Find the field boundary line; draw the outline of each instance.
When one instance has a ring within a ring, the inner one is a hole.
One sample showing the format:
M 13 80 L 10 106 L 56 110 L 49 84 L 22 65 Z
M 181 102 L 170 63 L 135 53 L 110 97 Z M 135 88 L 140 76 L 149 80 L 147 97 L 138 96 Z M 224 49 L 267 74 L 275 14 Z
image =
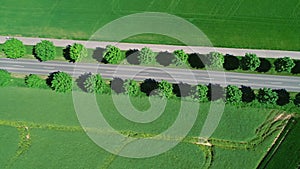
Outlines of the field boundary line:
M 30 133 L 29 127 L 20 123 L 20 125 L 18 126 L 11 126 L 9 127 L 14 127 L 18 130 L 19 136 L 18 148 L 14 156 L 11 157 L 8 161 L 5 166 L 6 169 L 11 168 L 11 167 L 16 160 L 22 155 L 28 151 L 31 146 L 31 142 Z
M 123 145 L 125 146 L 120 147 L 119 149 L 115 150 L 117 152 L 114 154 L 112 153 L 108 156 L 109 157 L 104 160 L 104 164 L 99 167 L 99 169 L 108 169 L 109 167 L 112 163 L 118 156 L 119 153 L 130 143 L 132 142 L 129 142 L 131 141 L 127 142 Z

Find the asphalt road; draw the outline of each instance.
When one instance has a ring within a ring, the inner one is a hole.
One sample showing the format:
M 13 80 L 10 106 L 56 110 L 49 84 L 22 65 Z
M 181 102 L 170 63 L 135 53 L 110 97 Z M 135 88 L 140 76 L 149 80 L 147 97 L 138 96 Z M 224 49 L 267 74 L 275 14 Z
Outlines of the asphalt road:
M 192 46 L 184 46 L 166 45 L 144 44 L 129 43 L 109 42 L 84 41 L 76 40 L 56 39 L 42 38 L 20 37 L 14 37 L 20 40 L 27 45 L 34 45 L 42 40 L 49 40 L 53 42 L 55 46 L 61 47 L 65 47 L 74 43 L 79 43 L 83 44 L 88 48 L 98 48 L 96 47 L 104 48 L 108 45 L 114 45 L 118 47 L 122 50 L 135 49 L 140 49 L 146 46 L 151 48 L 154 52 L 167 51 L 172 52 L 175 50 L 182 49 L 188 53 L 198 53 L 205 54 L 213 51 L 217 51 L 225 54 L 229 54 L 237 56 L 243 56 L 247 53 L 256 53 L 259 57 L 270 58 L 276 58 L 281 57 L 288 56 L 294 59 L 300 59 L 300 51 L 292 51 L 270 50 L 247 49 L 227 48 L 206 47 Z M 4 43 L 6 40 L 6 36 L 0 36 L 0 43 Z
M 252 74 L 236 73 L 217 71 L 212 71 L 196 70 L 184 69 L 164 68 L 121 65 L 112 65 L 84 63 L 77 63 L 77 64 L 65 62 L 52 61 L 44 62 L 40 62 L 36 60 L 24 59 L 13 60 L 11 59 L 2 58 L 0 61 L 0 69 L 7 69 L 9 72 L 27 74 L 38 74 L 47 75 L 50 73 L 57 71 L 63 71 L 70 74 L 74 77 L 77 77 L 88 72 L 99 73 L 104 77 L 109 79 L 118 77 L 124 79 L 129 79 L 142 80 L 147 79 L 166 80 L 175 83 L 179 83 L 200 84 L 198 83 L 207 84 L 211 83 L 214 84 L 220 84 L 224 86 L 231 84 L 240 86 L 242 85 L 249 86 L 253 88 L 259 88 L 266 87 L 274 89 L 279 89 L 284 88 L 289 91 L 300 92 L 300 77 L 288 76 L 282 76 L 264 75 Z

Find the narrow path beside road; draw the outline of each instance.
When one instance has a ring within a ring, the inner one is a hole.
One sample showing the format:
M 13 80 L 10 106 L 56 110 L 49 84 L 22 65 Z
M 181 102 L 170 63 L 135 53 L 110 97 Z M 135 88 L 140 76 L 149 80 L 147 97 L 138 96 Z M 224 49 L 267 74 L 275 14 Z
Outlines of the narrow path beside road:
M 14 37 L 20 40 L 26 45 L 34 45 L 42 40 L 49 40 L 53 42 L 55 46 L 61 47 L 65 47 L 74 43 L 79 43 L 83 44 L 88 48 L 98 48 L 96 47 L 104 48 L 108 45 L 114 45 L 118 47 L 122 50 L 135 49 L 140 49 L 146 46 L 150 48 L 155 52 L 166 51 L 172 52 L 175 50 L 182 49 L 188 53 L 198 53 L 205 54 L 214 51 L 220 52 L 224 54 L 229 54 L 237 56 L 243 56 L 247 53 L 256 53 L 259 57 L 270 58 L 276 58 L 281 57 L 288 56 L 294 59 L 300 59 L 300 51 L 293 51 L 271 50 L 248 49 L 228 48 L 207 47 L 193 46 L 182 46 L 168 45 L 146 44 L 129 43 L 109 42 L 105 42 L 87 41 L 77 40 L 57 39 L 43 38 L 21 37 Z M 5 36 L 0 36 L 0 43 L 4 43 L 7 37 Z

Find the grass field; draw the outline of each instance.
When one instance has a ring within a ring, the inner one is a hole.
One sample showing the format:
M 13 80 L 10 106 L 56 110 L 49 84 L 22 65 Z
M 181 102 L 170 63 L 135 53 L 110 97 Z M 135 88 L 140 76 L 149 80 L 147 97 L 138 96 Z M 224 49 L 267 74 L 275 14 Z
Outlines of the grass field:
M 288 131 L 287 135 L 280 145 L 273 154 L 271 154 L 267 157 L 270 157 L 269 160 L 263 161 L 264 162 L 262 166 L 259 168 L 265 168 L 269 169 L 276 168 L 294 168 L 299 167 L 300 163 L 298 159 L 300 159 L 300 152 L 299 154 L 300 148 L 300 144 L 296 142 L 298 141 L 300 137 L 300 126 L 299 117 L 294 123 L 291 129 Z M 291 150 L 295 150 L 296 151 L 291 151 Z
M 182 17 L 189 21 L 201 29 L 208 37 L 215 46 L 254 48 L 279 49 L 292 50 L 300 50 L 300 33 L 299 29 L 300 23 L 300 2 L 296 0 L 282 1 L 278 0 L 274 1 L 270 0 L 261 1 L 257 0 L 231 0 L 227 1 L 215 0 L 172 0 L 168 1 L 150 0 L 132 0 L 128 1 L 122 0 L 114 0 L 110 1 L 98 0 L 92 0 L 84 2 L 78 0 L 66 1 L 55 0 L 51 1 L 41 1 L 27 0 L 23 1 L 13 0 L 2 0 L 0 14 L 0 35 L 11 35 L 60 38 L 88 39 L 93 33 L 104 25 L 117 18 L 130 14 L 147 11 L 154 12 L 165 12 Z M 179 44 L 177 40 L 163 36 L 151 35 L 137 35 L 125 41 L 132 42 Z M 195 35 L 189 35 L 190 31 L 186 31 L 186 36 L 195 37 Z M 109 40 L 106 36 L 105 40 Z
M 0 138 L 1 148 L 0 159 L 0 168 L 106 168 L 193 168 L 222 168 L 235 167 L 252 168 L 258 165 L 272 142 L 285 124 L 284 118 L 275 120 L 279 112 L 263 108 L 239 107 L 227 105 L 220 123 L 218 127 L 209 140 L 213 147 L 193 144 L 198 140 L 195 137 L 199 136 L 200 131 L 206 118 L 209 107 L 209 103 L 203 103 L 199 111 L 198 117 L 194 126 L 186 138 L 178 145 L 174 148 L 158 156 L 142 159 L 133 159 L 116 156 L 105 151 L 94 144 L 83 131 L 80 126 L 75 113 L 71 94 L 59 94 L 47 89 L 32 89 L 21 87 L 8 87 L 4 88 L 0 88 L 0 133 L 5 136 Z M 168 128 L 174 121 L 178 114 L 178 109 L 180 106 L 180 100 L 174 98 L 168 102 L 163 115 L 156 120 L 150 123 L 144 124 L 135 123 L 126 119 L 117 113 L 110 95 L 97 96 L 98 103 L 107 121 L 118 131 L 136 133 L 135 137 L 144 137 L 144 134 L 158 134 Z M 142 104 L 135 104 L 136 108 L 142 110 L 149 106 L 148 97 L 142 97 L 140 98 L 132 98 L 132 102 L 139 102 Z M 25 138 L 29 133 L 30 139 Z M 29 128 L 27 131 L 25 125 Z M 120 95 L 117 97 L 124 97 Z

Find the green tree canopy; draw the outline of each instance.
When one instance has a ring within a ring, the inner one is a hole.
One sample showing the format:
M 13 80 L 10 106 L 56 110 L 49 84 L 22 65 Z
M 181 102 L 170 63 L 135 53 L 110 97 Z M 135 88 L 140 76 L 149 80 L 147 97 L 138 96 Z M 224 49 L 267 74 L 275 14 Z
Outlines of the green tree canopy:
M 51 88 L 57 92 L 62 93 L 70 92 L 72 89 L 73 82 L 72 77 L 68 74 L 64 72 L 57 72 L 52 75 L 53 77 L 51 83 Z
M 247 54 L 242 58 L 241 62 L 241 66 L 243 70 L 249 70 L 253 71 L 257 69 L 260 65 L 261 61 L 260 60 L 257 56 L 256 54 L 249 53 L 245 53 Z
M 0 87 L 3 87 L 8 85 L 11 79 L 11 75 L 8 71 L 0 69 Z
M 52 44 L 54 43 L 47 40 L 42 40 L 41 42 L 37 43 L 34 49 L 35 56 L 42 61 L 54 60 L 53 59 L 55 58 L 56 54 L 56 47 Z
M 88 92 L 91 93 L 104 94 L 109 93 L 110 89 L 108 84 L 107 84 L 105 80 L 103 80 L 102 76 L 98 74 L 93 74 L 95 75 L 90 75 L 86 80 L 84 83 L 84 85 Z
M 278 98 L 278 94 L 271 89 L 269 88 L 262 88 L 260 89 L 259 89 L 258 93 L 257 98 L 260 103 L 271 104 L 276 104 Z
M 216 52 L 211 52 L 208 56 L 209 65 L 207 66 L 210 68 L 223 68 L 224 60 L 224 55 L 220 53 Z
M 155 54 L 150 48 L 146 47 L 144 47 L 144 49 L 143 47 L 139 53 L 138 58 L 141 64 L 151 64 L 155 63 L 156 59 L 155 61 Z
M 167 99 L 172 97 L 174 95 L 173 92 L 173 85 L 167 81 L 163 80 L 159 83 L 159 89 L 158 87 L 159 95 L 160 96 L 164 98 L 168 98 Z
M 137 82 L 134 80 L 129 79 L 127 80 L 126 80 L 124 84 L 125 94 L 128 94 L 130 96 L 138 96 L 140 93 L 140 87 L 138 83 L 139 82 Z
M 77 62 L 81 60 L 82 58 L 87 57 L 87 50 L 84 46 L 84 45 L 76 43 L 74 43 L 70 48 L 69 54 L 70 58 L 73 62 Z
M 25 83 L 28 87 L 33 88 L 41 88 L 42 86 L 46 86 L 46 81 L 37 75 L 33 74 L 29 74 L 31 75 L 27 75 L 25 78 Z
M 103 57 L 105 60 L 106 61 L 111 64 L 116 64 L 120 63 L 124 58 L 125 60 L 125 55 L 123 54 L 122 53 L 120 49 L 114 46 L 110 45 L 109 44 L 106 48 L 106 49 L 104 53 Z
M 294 61 L 289 57 L 283 57 L 285 58 L 280 58 L 276 59 L 275 63 L 274 61 L 275 69 L 278 72 L 291 72 L 292 69 L 295 65 Z
M 173 53 L 175 57 L 175 59 L 173 61 L 174 64 L 178 66 L 179 65 L 187 65 L 188 63 L 188 59 L 189 55 L 182 50 L 177 50 L 173 52 Z
M 208 87 L 205 85 L 203 85 L 199 84 L 198 86 L 197 84 L 196 91 L 196 97 L 200 102 L 204 102 L 208 101 L 208 96 L 207 98 L 208 92 Z
M 20 58 L 24 56 L 26 52 L 26 49 L 22 41 L 18 40 L 19 39 L 11 38 L 13 39 L 8 39 L 3 45 L 3 49 L 2 49 L 5 54 L 7 57 L 8 58 L 17 59 L 15 58 Z
M 243 95 L 242 91 L 236 86 L 230 85 L 226 87 L 226 101 L 230 103 L 238 103 L 242 101 L 242 93 Z

